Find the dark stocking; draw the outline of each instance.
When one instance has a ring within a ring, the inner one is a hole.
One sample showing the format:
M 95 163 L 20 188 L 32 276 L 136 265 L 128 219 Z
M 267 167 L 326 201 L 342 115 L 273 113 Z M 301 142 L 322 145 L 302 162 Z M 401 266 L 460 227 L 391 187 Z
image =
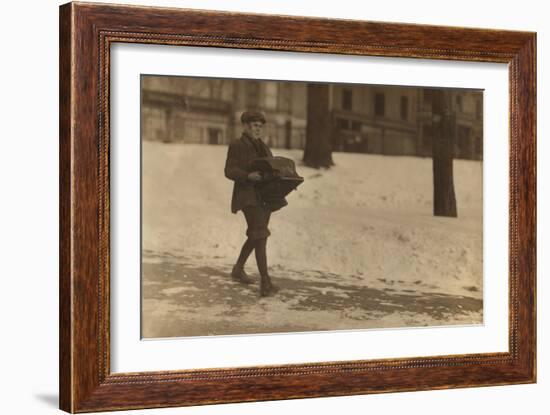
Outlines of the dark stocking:
M 256 241 L 255 254 L 257 264 L 259 272 L 261 276 L 268 276 L 267 264 L 266 247 L 267 238 L 261 238 Z
M 249 238 L 244 242 L 239 257 L 236 264 L 238 268 L 244 268 L 244 266 L 248 258 L 255 246 L 255 241 Z

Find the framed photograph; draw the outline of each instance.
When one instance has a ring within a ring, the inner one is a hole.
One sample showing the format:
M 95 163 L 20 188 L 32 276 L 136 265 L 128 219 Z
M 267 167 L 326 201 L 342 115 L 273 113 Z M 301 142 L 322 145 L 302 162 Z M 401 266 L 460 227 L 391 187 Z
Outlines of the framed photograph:
M 60 7 L 60 407 L 69 413 L 528 383 L 536 382 L 536 34 L 525 32 L 70 2 Z

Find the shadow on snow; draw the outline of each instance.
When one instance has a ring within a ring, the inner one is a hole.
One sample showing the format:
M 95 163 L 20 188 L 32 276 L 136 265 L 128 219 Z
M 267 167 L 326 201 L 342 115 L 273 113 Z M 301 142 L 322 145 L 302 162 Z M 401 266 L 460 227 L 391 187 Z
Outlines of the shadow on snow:
M 346 310 L 365 310 L 382 316 L 398 312 L 428 315 L 438 320 L 451 321 L 453 316 L 475 313 L 481 313 L 483 304 L 481 299 L 469 297 L 430 292 L 423 292 L 419 289 L 410 289 L 394 283 L 375 288 L 352 284 L 354 277 L 340 277 L 336 274 L 317 271 L 299 271 L 287 269 L 281 266 L 270 267 L 271 278 L 281 289 L 272 300 L 282 302 L 289 309 L 297 312 L 334 311 L 340 313 Z M 204 309 L 212 305 L 223 306 L 225 316 L 238 316 L 244 314 L 252 307 L 258 304 L 259 296 L 259 277 L 256 272 L 248 274 L 256 281 L 250 285 L 243 285 L 232 279 L 230 275 L 232 264 L 224 264 L 213 266 L 200 264 L 209 261 L 198 258 L 187 258 L 166 253 L 158 254 L 145 250 L 144 256 L 147 260 L 142 263 L 142 300 L 169 301 L 191 310 Z M 367 319 L 369 314 L 353 313 L 345 317 L 357 320 Z M 252 256 L 247 269 L 252 269 L 255 264 Z

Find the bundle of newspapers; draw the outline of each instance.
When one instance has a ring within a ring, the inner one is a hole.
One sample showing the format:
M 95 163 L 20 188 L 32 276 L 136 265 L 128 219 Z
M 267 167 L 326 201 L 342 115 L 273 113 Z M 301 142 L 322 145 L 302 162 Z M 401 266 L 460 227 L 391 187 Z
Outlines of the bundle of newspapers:
M 256 189 L 264 206 L 270 210 L 275 211 L 280 209 L 288 204 L 285 198 L 289 193 L 297 188 L 305 179 L 297 174 L 295 164 L 293 160 L 283 157 L 264 157 L 255 159 L 250 166 L 250 171 L 259 171 L 262 176 L 262 180 L 256 184 Z

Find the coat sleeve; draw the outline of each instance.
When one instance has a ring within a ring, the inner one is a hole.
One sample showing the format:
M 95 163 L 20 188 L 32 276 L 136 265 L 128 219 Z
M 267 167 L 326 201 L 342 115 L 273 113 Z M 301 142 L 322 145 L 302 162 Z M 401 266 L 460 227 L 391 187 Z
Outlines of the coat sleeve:
M 264 150 L 268 157 L 273 157 L 273 154 L 271 150 L 268 145 L 264 142 L 262 140 L 261 144 Z
M 245 169 L 242 162 L 242 158 L 237 144 L 231 143 L 228 148 L 227 158 L 224 171 L 227 178 L 234 181 L 247 181 L 248 177 L 248 173 Z

